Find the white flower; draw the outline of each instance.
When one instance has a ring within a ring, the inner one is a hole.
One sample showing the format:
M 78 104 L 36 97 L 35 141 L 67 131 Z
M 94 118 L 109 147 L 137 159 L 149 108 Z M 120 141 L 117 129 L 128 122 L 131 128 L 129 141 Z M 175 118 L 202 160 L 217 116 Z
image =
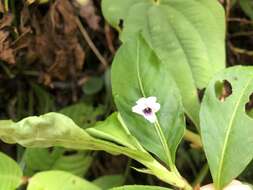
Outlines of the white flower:
M 138 99 L 140 100 L 136 101 L 136 105 L 132 107 L 132 111 L 136 113 L 141 115 L 150 122 L 153 123 L 156 121 L 156 117 L 155 113 L 160 110 L 160 104 L 156 102 L 157 98 L 152 96 L 151 97 L 143 98 L 145 97 Z
M 237 180 L 233 180 L 229 185 L 224 188 L 224 190 L 252 190 L 252 188 L 248 185 L 246 185 Z M 201 190 L 214 190 L 213 184 L 209 184 L 209 185 L 204 186 L 199 189 Z

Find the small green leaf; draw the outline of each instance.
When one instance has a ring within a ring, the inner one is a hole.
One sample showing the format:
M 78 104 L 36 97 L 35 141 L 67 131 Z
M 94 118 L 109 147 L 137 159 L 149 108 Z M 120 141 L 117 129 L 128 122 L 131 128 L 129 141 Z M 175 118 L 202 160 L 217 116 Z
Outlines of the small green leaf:
M 53 171 L 42 172 L 38 173 L 29 180 L 29 184 L 27 190 L 40 190 L 44 189 L 51 190 L 81 190 L 79 189 L 86 190 L 101 190 L 100 188 L 84 179 L 81 178 L 69 173 L 62 171 L 57 171 L 51 170 Z
M 125 177 L 122 175 L 108 175 L 100 177 L 93 181 L 94 184 L 99 187 L 103 190 L 107 190 L 111 188 L 116 187 L 123 185 L 124 181 L 125 181 Z
M 239 66 L 226 69 L 214 78 L 210 83 L 206 91 L 201 108 L 200 116 L 201 120 L 201 131 L 204 147 L 214 182 L 217 190 L 221 189 L 229 183 L 243 171 L 253 158 L 253 119 L 246 112 L 245 107 L 253 91 L 253 67 L 243 67 Z M 221 83 L 227 84 L 223 88 L 223 93 L 217 94 L 217 89 Z
M 3 190 L 13 190 L 15 189 L 21 184 L 22 172 L 20 168 L 16 162 L 1 152 L 0 153 L 0 189 Z
M 60 170 L 67 171 L 75 175 L 82 176 L 86 173 L 92 161 L 93 160 L 91 155 L 89 155 L 88 151 L 75 151 L 56 147 L 50 151 L 49 149 L 31 148 L 26 149 L 24 156 L 25 160 L 26 167 L 25 168 L 26 170 L 25 174 L 30 176 L 36 172 L 40 171 L 51 170 L 51 169 L 56 170 Z
M 82 89 L 85 94 L 89 95 L 93 95 L 99 92 L 103 87 L 103 79 L 100 77 L 91 77 L 91 79 L 90 77 L 83 86 Z
M 115 57 L 112 67 L 112 88 L 115 102 L 125 124 L 129 129 L 132 135 L 136 137 L 143 147 L 144 147 L 149 151 L 157 155 L 157 156 L 168 164 L 167 158 L 174 160 L 177 147 L 183 137 L 185 124 L 184 121 L 184 117 L 183 108 L 179 91 L 174 81 L 170 76 L 169 72 L 166 68 L 164 64 L 161 63 L 152 50 L 147 44 L 141 36 L 140 38 L 131 40 L 123 44 Z M 157 117 L 167 144 L 165 148 L 161 142 L 161 138 L 157 134 L 155 125 L 146 120 L 144 117 L 132 112 L 132 108 L 141 97 L 155 96 L 158 102 L 161 106 L 160 110 L 157 113 Z M 166 149 L 169 149 L 170 153 L 166 153 Z
M 93 107 L 93 106 L 86 103 L 80 102 L 81 103 L 74 104 L 66 107 L 60 110 L 59 112 L 71 118 L 76 124 L 82 128 L 86 128 L 91 126 L 96 123 L 98 117 L 104 114 L 105 108 L 102 106 Z
M 129 186 L 125 186 L 109 189 L 112 190 L 170 190 L 172 189 L 161 187 L 155 186 L 139 185 L 127 185 Z

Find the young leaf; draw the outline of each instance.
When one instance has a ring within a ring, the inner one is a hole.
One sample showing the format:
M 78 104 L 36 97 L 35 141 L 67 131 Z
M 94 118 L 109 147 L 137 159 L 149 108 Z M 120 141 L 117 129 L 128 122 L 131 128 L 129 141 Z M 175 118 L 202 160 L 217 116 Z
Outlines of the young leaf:
M 126 0 L 122 1 L 114 0 L 102 0 L 102 8 L 105 18 L 114 26 L 121 21 L 123 25 L 121 36 L 122 41 L 125 42 L 137 35 L 139 31 L 143 31 L 148 42 L 162 61 L 167 67 L 177 84 L 181 92 L 183 98 L 183 102 L 186 112 L 195 124 L 199 126 L 199 102 L 197 94 L 197 88 L 204 88 L 215 73 L 225 67 L 225 47 L 224 43 L 225 35 L 225 27 L 224 10 L 216 0 L 163 0 L 142 1 Z
M 170 165 L 169 160 L 170 159 L 174 160 L 177 147 L 181 140 L 184 133 L 184 129 L 185 125 L 184 120 L 183 108 L 179 91 L 173 79 L 170 77 L 169 72 L 159 60 L 154 53 L 141 36 L 137 39 L 130 40 L 122 45 L 115 57 L 112 68 L 112 88 L 115 102 L 122 118 L 132 135 L 136 137 L 143 147 L 155 154 L 161 159 Z M 161 107 L 157 114 L 157 119 L 162 131 L 161 132 L 165 139 L 166 145 L 162 144 L 162 140 L 156 131 L 156 124 L 148 122 L 144 117 L 137 114 L 132 111 L 132 108 L 140 98 L 154 96 L 155 96 Z M 168 149 L 169 153 L 165 150 Z
M 16 162 L 4 154 L 0 152 L 0 189 L 3 190 L 12 190 L 17 188 L 21 183 L 22 172 L 20 168 Z
M 216 189 L 219 190 L 229 183 L 241 173 L 253 158 L 253 118 L 246 114 L 245 106 L 249 100 L 250 96 L 253 92 L 253 67 L 241 67 L 239 66 L 226 69 L 214 78 L 210 83 L 206 91 L 202 105 L 200 114 L 201 122 L 201 131 L 204 147 Z
M 81 190 L 79 189 L 86 190 L 101 190 L 100 188 L 90 182 L 86 180 L 76 176 L 70 173 L 62 171 L 50 170 L 52 171 L 42 172 L 38 173 L 32 177 L 29 181 L 29 184 L 27 190 L 39 190 L 43 189 L 52 190 Z

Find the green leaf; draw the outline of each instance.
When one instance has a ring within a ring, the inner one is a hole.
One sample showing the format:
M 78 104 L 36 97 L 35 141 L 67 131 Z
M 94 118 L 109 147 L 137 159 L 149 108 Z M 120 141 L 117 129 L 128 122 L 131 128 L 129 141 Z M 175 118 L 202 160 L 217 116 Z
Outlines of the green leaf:
M 125 181 L 125 177 L 122 175 L 105 175 L 107 176 L 103 176 L 93 181 L 94 184 L 99 187 L 103 190 L 107 190 L 111 188 L 116 187 L 123 185 L 124 181 Z
M 122 1 L 112 0 L 103 0 L 102 2 L 102 6 L 103 14 L 104 16 L 111 25 L 118 29 L 120 29 L 119 24 L 120 26 L 120 21 L 122 18 L 122 20 L 126 17 L 131 6 L 139 2 L 144 2 L 148 0 L 126 0 Z M 124 6 L 124 10 L 123 8 Z
M 35 103 L 36 101 L 36 105 L 33 104 L 37 112 L 37 113 L 42 114 L 46 113 L 50 111 L 54 110 L 54 101 L 53 96 L 52 96 L 42 87 L 36 84 L 32 83 L 31 85 L 34 93 L 35 99 L 36 97 Z
M 95 126 L 86 130 L 89 134 L 95 137 L 107 140 L 112 141 L 130 148 L 135 149 L 139 147 L 141 147 L 140 146 L 136 139 L 131 135 L 126 127 L 124 128 L 122 124 L 123 121 L 120 121 L 121 117 L 118 113 L 113 113 L 112 115 L 108 117 L 105 121 L 101 122 L 97 122 Z
M 137 40 L 135 39 L 129 41 L 123 44 L 115 57 L 112 67 L 112 88 L 115 102 L 125 124 L 129 129 L 132 135 L 136 137 L 143 147 L 144 147 L 149 151 L 155 154 L 164 161 L 167 161 L 167 156 L 172 158 L 174 160 L 177 147 L 181 140 L 184 133 L 184 129 L 185 125 L 184 120 L 183 106 L 182 105 L 179 91 L 173 79 L 170 77 L 169 72 L 159 60 L 141 36 Z M 144 119 L 144 117 L 132 112 L 132 107 L 135 106 L 137 100 L 143 97 L 153 96 L 157 97 L 157 101 L 162 106 L 157 114 L 158 121 L 160 125 L 167 144 L 166 147 L 162 146 L 161 139 L 157 134 L 155 125 Z M 166 152 L 167 148 L 170 151 L 168 156 Z
M 186 112 L 196 125 L 199 126 L 199 102 L 197 94 L 197 88 L 201 89 L 205 87 L 214 74 L 225 67 L 225 25 L 224 10 L 219 4 L 217 0 L 180 0 L 161 0 L 157 3 L 153 0 L 143 0 L 139 1 L 129 0 L 120 1 L 116 0 L 102 0 L 102 8 L 104 16 L 114 27 L 122 18 L 124 27 L 121 36 L 123 43 L 136 36 L 140 30 L 145 34 L 145 37 L 158 56 L 167 67 L 177 84 L 181 92 L 183 98 L 183 102 Z
M 39 116 L 34 116 L 28 117 L 16 123 L 9 120 L 0 120 L 0 139 L 7 143 L 11 144 L 16 143 L 20 144 L 26 147 L 43 147 L 62 146 L 62 147 L 80 150 L 102 150 L 115 155 L 119 154 L 123 154 L 138 161 L 148 168 L 150 169 L 152 175 L 156 176 L 163 181 L 175 185 L 179 187 L 183 187 L 186 185 L 184 180 L 180 178 L 174 173 L 169 171 L 152 157 L 152 156 L 138 147 L 135 149 L 131 149 L 127 147 L 119 146 L 113 143 L 107 141 L 94 138 L 91 136 L 84 130 L 78 127 L 71 119 L 66 116 L 62 114 L 52 112 Z
M 26 175 L 31 175 L 35 173 L 35 172 L 49 170 L 53 169 L 54 170 L 60 170 L 67 171 L 75 175 L 82 176 L 86 173 L 90 166 L 92 161 L 93 160 L 91 155 L 89 155 L 88 151 L 75 151 L 56 147 L 50 150 L 49 149 L 31 148 L 26 149 L 24 156 L 25 160 L 26 171 Z
M 59 112 L 71 118 L 76 124 L 82 128 L 86 128 L 91 126 L 95 124 L 97 120 L 97 117 L 104 114 L 105 108 L 102 106 L 93 107 L 93 106 L 86 103 L 81 102 L 76 104 L 68 106 L 60 110 Z
M 38 173 L 29 180 L 29 184 L 27 190 L 40 190 L 44 189 L 51 190 L 81 190 L 79 189 L 86 190 L 101 190 L 100 188 L 90 182 L 86 181 L 86 180 L 69 173 L 62 171 L 55 171 L 51 170 L 53 171 L 42 172 Z
M 90 77 L 83 86 L 82 89 L 85 94 L 89 95 L 93 95 L 99 92 L 103 87 L 103 79 L 100 77 L 91 77 L 91 79 Z
M 20 168 L 16 162 L 1 152 L 0 153 L 0 189 L 3 190 L 13 190 L 17 188 L 21 183 L 22 172 Z
M 242 9 L 247 16 L 253 20 L 253 1 L 251 0 L 239 0 L 239 3 Z
M 201 120 L 201 131 L 204 147 L 215 185 L 218 190 L 221 189 L 239 175 L 251 161 L 253 157 L 253 135 L 253 119 L 245 112 L 245 107 L 253 91 L 253 67 L 241 67 L 239 66 L 226 69 L 214 78 L 210 83 L 206 91 L 201 108 L 200 116 Z M 217 89 L 224 82 L 230 85 L 224 87 L 223 92 L 221 95 Z M 233 94 L 225 93 L 228 97 L 224 96 L 224 90 L 227 92 L 231 84 Z
M 113 190 L 172 190 L 167 188 L 155 186 L 139 185 L 127 185 L 129 186 L 124 186 L 110 189 Z

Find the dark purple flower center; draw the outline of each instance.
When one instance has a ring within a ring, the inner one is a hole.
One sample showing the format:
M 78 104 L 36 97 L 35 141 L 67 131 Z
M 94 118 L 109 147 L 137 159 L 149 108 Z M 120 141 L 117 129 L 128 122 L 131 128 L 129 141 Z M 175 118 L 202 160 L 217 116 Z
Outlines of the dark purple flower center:
M 143 111 L 144 114 L 147 115 L 151 114 L 152 113 L 152 109 L 148 107 L 146 107 Z

